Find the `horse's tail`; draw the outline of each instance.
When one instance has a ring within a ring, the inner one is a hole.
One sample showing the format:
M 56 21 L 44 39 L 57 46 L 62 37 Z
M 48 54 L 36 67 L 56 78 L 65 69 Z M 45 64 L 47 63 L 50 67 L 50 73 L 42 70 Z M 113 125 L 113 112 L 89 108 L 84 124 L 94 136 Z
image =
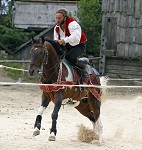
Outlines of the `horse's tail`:
M 101 76 L 100 79 L 101 86 L 103 86 L 101 89 L 101 99 L 100 97 L 101 101 L 104 101 L 107 97 L 107 89 L 108 77 L 104 76 Z

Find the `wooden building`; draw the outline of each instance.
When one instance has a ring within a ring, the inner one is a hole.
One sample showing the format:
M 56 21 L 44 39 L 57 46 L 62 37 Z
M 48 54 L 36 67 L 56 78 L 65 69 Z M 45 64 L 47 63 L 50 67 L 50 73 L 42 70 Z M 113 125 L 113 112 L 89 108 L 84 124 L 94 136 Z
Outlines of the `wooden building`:
M 31 58 L 30 57 L 30 52 L 32 45 L 32 41 L 30 40 L 20 46 L 13 54 L 13 57 L 17 59 L 23 59 L 23 60 Z M 43 36 L 43 37 L 47 37 L 51 39 L 53 39 L 53 34 L 54 26 L 52 27 L 48 29 L 48 28 L 43 31 L 39 34 L 35 36 L 35 38 L 39 38 Z
M 17 0 L 19 1 L 15 1 L 14 5 L 15 5 L 14 22 L 14 26 L 17 28 L 29 29 L 34 30 L 34 29 L 51 28 L 55 23 L 55 13 L 58 9 L 63 8 L 67 9 L 74 17 L 74 15 L 77 9 L 76 1 L 74 0 L 70 1 L 66 0 L 63 1 L 59 0 Z
M 102 58 L 100 62 L 99 68 L 99 72 L 102 74 L 106 74 L 110 76 L 111 77 L 134 78 L 142 78 L 142 0 L 102 0 L 102 11 L 103 15 L 102 20 L 102 28 L 101 49 L 100 54 Z

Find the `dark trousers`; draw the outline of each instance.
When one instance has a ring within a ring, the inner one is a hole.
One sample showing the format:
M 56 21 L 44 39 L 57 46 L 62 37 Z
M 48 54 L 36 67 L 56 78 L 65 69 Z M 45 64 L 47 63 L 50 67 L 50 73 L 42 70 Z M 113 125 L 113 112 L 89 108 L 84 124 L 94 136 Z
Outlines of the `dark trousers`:
M 82 43 L 75 46 L 72 46 L 68 44 L 66 44 L 65 48 L 66 50 L 65 59 L 71 63 L 73 65 L 75 65 L 76 61 L 77 63 L 77 58 L 83 54 L 85 52 L 86 48 L 86 43 Z

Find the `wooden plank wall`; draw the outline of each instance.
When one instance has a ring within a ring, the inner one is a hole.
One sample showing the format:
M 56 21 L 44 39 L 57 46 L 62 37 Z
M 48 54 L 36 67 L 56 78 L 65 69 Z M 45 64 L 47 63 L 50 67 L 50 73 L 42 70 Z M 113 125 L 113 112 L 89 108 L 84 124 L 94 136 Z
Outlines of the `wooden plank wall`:
M 117 58 L 118 59 L 114 58 L 107 58 L 106 61 L 105 72 L 109 77 L 114 78 L 137 78 L 142 79 L 142 61 L 134 60 L 129 60 Z
M 102 23 L 102 38 L 106 38 L 107 40 L 106 46 L 107 50 L 113 49 L 116 53 L 115 52 L 116 56 L 123 58 L 133 58 L 142 59 L 142 0 L 103 0 L 102 5 L 103 16 Z

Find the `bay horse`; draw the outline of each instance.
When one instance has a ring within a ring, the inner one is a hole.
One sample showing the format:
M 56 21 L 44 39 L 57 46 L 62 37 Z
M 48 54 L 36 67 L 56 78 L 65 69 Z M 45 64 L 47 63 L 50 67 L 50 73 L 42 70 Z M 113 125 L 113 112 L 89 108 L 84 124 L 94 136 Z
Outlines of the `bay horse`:
M 55 83 L 60 84 L 72 84 L 71 88 L 60 86 L 54 87 L 56 86 L 40 86 L 40 87 L 42 91 L 43 89 L 41 106 L 39 107 L 34 126 L 34 130 L 33 135 L 35 136 L 40 134 L 42 115 L 44 111 L 47 107 L 50 102 L 54 102 L 54 108 L 51 116 L 52 120 L 52 124 L 50 130 L 49 141 L 56 141 L 57 129 L 56 124 L 57 126 L 58 113 L 62 104 L 62 101 L 65 99 L 70 98 L 77 101 L 77 105 L 75 107 L 81 114 L 89 119 L 93 124 L 93 130 L 97 131 L 98 135 L 99 143 L 103 142 L 102 141 L 102 126 L 100 118 L 100 111 L 101 103 L 100 98 L 101 92 L 99 88 L 95 89 L 95 88 L 74 87 L 73 84 L 78 84 L 77 79 L 75 82 L 75 72 L 73 68 L 68 62 L 63 59 L 61 59 L 61 54 L 59 57 L 59 53 L 61 53 L 60 48 L 59 50 L 55 49 L 54 40 L 53 42 L 45 41 L 42 37 L 42 39 L 43 40 L 39 39 L 32 38 L 31 59 L 31 65 L 30 63 L 29 71 L 30 75 L 32 75 L 42 66 L 43 70 L 40 82 L 44 84 L 51 84 Z M 101 85 L 95 74 L 95 78 L 90 79 L 92 78 L 89 77 L 88 83 L 85 84 L 90 84 L 94 83 L 99 85 Z

